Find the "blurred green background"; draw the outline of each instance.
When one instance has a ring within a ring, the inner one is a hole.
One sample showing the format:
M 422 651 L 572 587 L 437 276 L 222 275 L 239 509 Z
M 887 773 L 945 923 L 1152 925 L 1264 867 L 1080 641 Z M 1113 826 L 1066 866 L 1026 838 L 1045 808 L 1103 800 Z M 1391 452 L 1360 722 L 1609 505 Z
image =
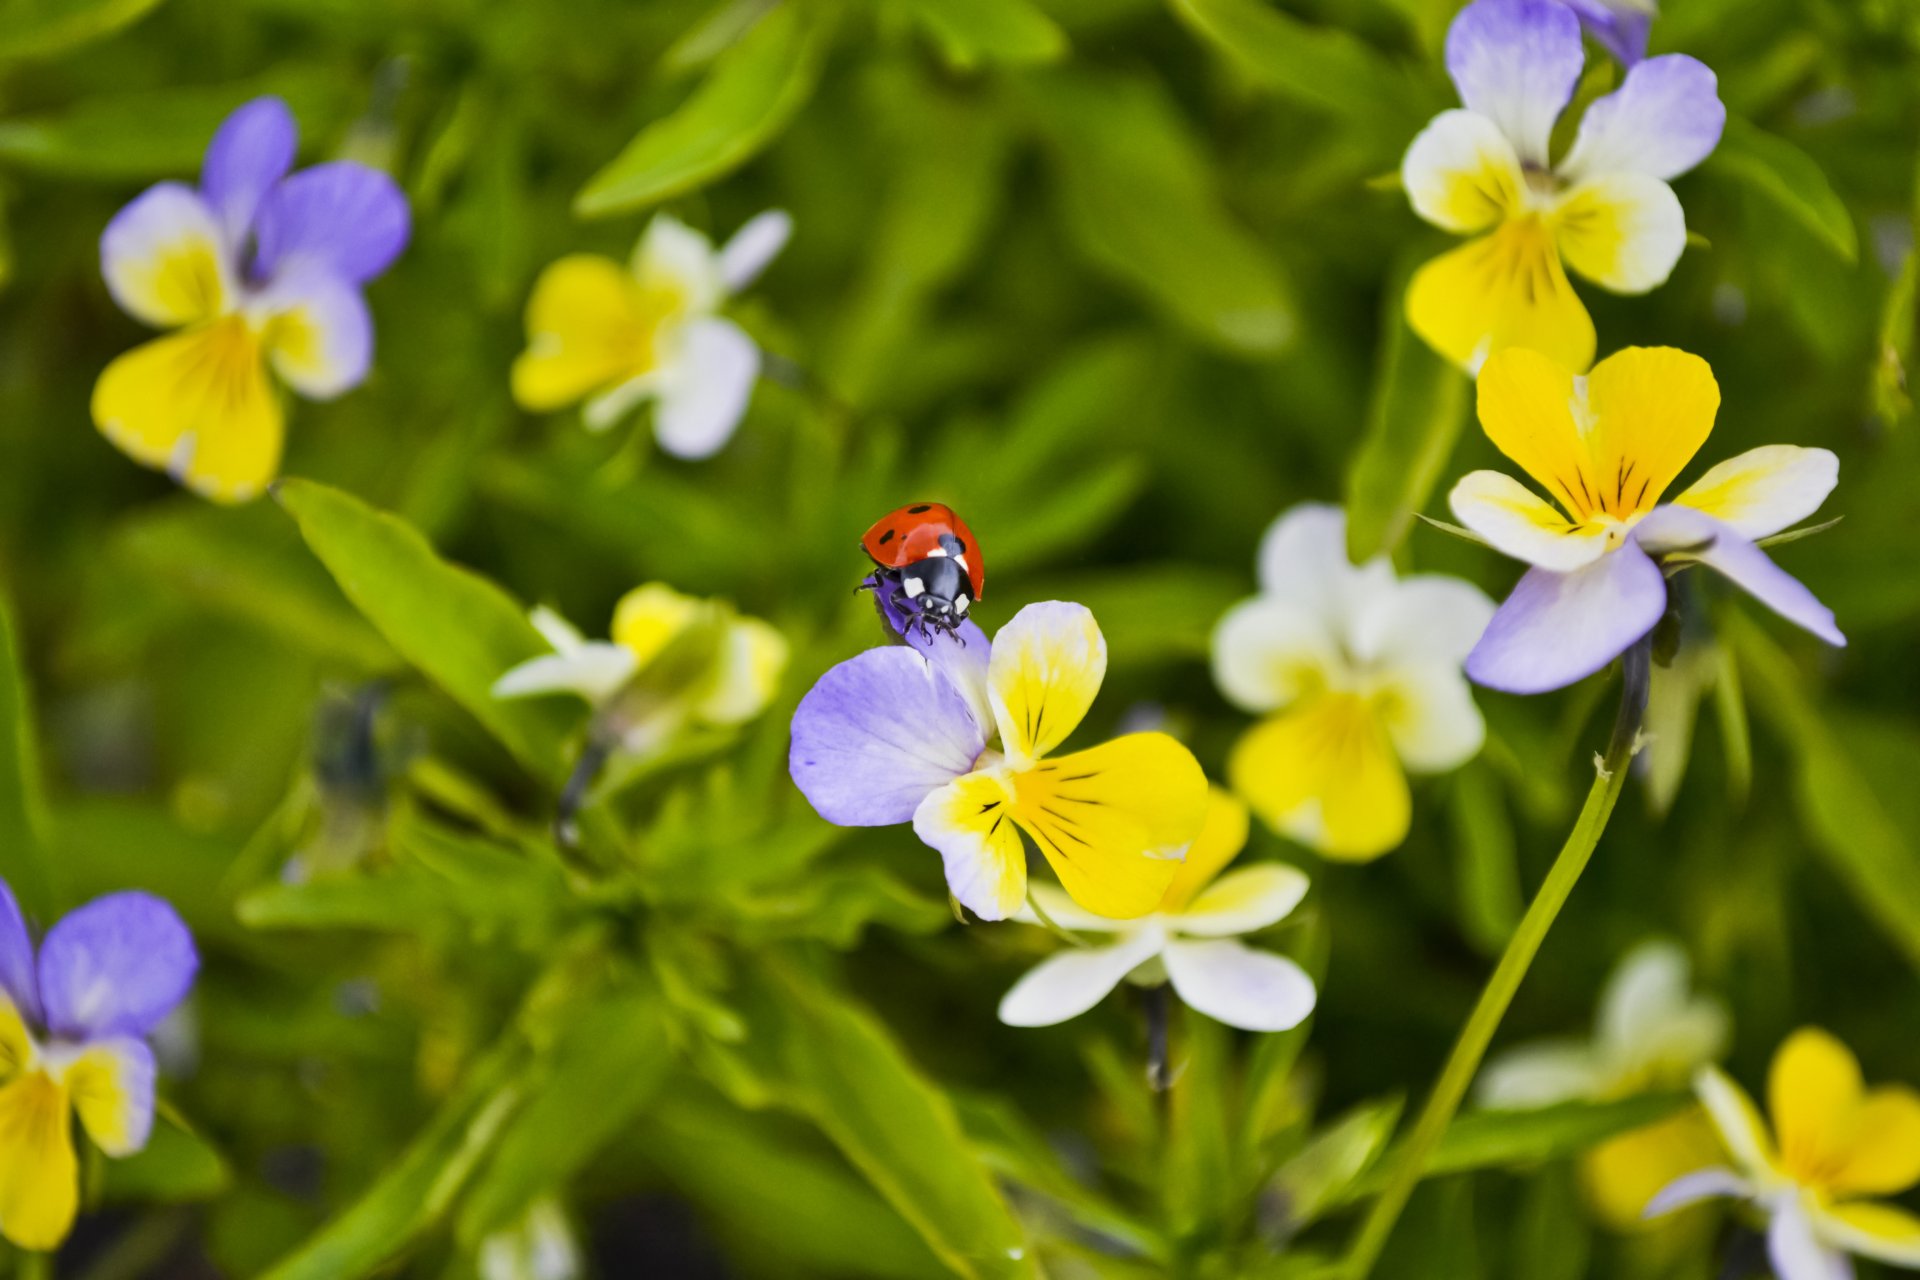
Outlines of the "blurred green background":
M 1088 737 L 1147 707 L 1166 717 L 1217 777 L 1244 721 L 1211 686 L 1206 639 L 1223 609 L 1249 592 L 1259 533 L 1295 501 L 1348 500 L 1357 547 L 1506 591 L 1516 567 L 1412 521 L 1494 453 L 1471 422 L 1468 386 L 1419 349 L 1398 318 L 1405 274 L 1446 242 L 1411 214 L 1393 176 L 1407 141 L 1452 95 L 1438 58 L 1452 0 L 669 0 L 532 4 L 470 0 L 8 0 L 0 6 L 0 551 L 10 648 L 0 681 L 0 868 L 42 921 L 101 891 L 144 885 L 180 907 L 209 957 L 189 1018 L 170 1037 L 167 1119 L 146 1155 L 89 1176 L 90 1214 L 57 1263 L 62 1276 L 474 1274 L 544 1228 L 604 1276 L 1309 1276 L 1344 1243 L 1399 1099 L 1418 1102 L 1575 809 L 1611 712 L 1604 680 L 1533 701 L 1482 693 L 1492 740 L 1467 770 L 1417 786 L 1413 837 L 1375 865 L 1333 866 L 1262 832 L 1249 853 L 1307 865 L 1315 893 L 1274 942 L 1326 977 L 1308 1029 L 1252 1038 L 1190 1016 L 1174 1028 L 1184 1075 L 1167 1099 L 1147 1091 L 1139 1009 L 1126 998 L 1045 1031 L 1000 1027 L 998 996 L 1049 944 L 1037 930 L 951 923 L 936 858 L 904 829 L 840 832 L 817 820 L 785 776 L 787 717 L 818 672 L 876 640 L 856 538 L 900 502 L 937 497 L 962 510 L 993 560 L 989 630 L 1030 600 L 1075 599 L 1095 610 L 1113 661 Z M 1693 469 L 1765 442 L 1826 446 L 1842 458 L 1836 529 L 1777 554 L 1834 609 L 1852 645 L 1838 654 L 1706 585 L 1717 670 L 1670 813 L 1635 785 L 1497 1042 L 1582 1030 L 1614 960 L 1652 933 L 1679 938 L 1736 1016 L 1732 1072 L 1755 1087 L 1781 1035 L 1816 1020 L 1848 1040 L 1876 1079 L 1920 1079 L 1920 445 L 1904 385 L 1914 334 L 1920 8 L 1909 0 L 1669 0 L 1653 44 L 1706 60 L 1736 121 L 1719 153 L 1677 184 L 1695 240 L 1666 288 L 1628 300 L 1583 287 L 1607 350 L 1666 342 L 1706 356 L 1725 393 L 1717 431 Z M 394 513 L 506 595 L 458 578 L 402 530 L 336 503 L 377 572 L 355 608 L 274 500 L 217 509 L 128 462 L 91 429 L 86 403 L 99 370 L 142 337 L 100 283 L 96 241 L 114 211 L 152 180 L 190 177 L 223 115 L 259 93 L 282 94 L 303 125 L 303 162 L 343 154 L 391 169 L 414 203 L 414 243 L 370 295 L 379 335 L 373 378 L 339 403 L 293 407 L 286 469 Z M 506 385 L 533 276 L 565 252 L 625 254 L 656 207 L 721 237 L 766 207 L 791 211 L 797 234 L 739 314 L 781 367 L 722 456 L 692 465 L 653 455 L 644 423 L 601 436 L 514 409 Z M 507 634 L 519 608 L 544 601 L 599 635 L 620 593 L 656 579 L 776 623 L 795 646 L 780 702 L 754 726 L 659 762 L 605 806 L 577 860 L 545 836 L 578 707 L 547 700 L 483 724 L 484 687 L 442 662 L 450 635 Z M 1711 1277 L 1746 1245 L 1731 1228 L 1653 1245 L 1591 1224 L 1569 1162 L 1646 1106 L 1482 1122 L 1412 1204 L 1382 1277 Z M 352 846 L 342 875 L 283 884 L 288 857 L 331 838 Z

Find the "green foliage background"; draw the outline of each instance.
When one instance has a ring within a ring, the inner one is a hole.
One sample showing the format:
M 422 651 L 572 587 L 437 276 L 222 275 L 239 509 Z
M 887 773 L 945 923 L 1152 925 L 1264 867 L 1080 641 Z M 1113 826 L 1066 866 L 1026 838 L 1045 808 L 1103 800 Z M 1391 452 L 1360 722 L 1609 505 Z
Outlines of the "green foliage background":
M 1261 833 L 1248 856 L 1302 860 L 1316 878 L 1307 909 L 1272 941 L 1326 976 L 1311 1030 L 1254 1039 L 1190 1017 L 1174 1028 L 1184 1074 L 1168 1099 L 1147 1092 L 1138 1007 L 1121 998 L 1064 1027 L 1016 1032 L 994 1022 L 997 997 L 1048 944 L 1032 929 L 951 924 L 934 856 L 904 831 L 837 832 L 816 819 L 785 777 L 786 718 L 815 675 L 875 639 L 854 539 L 885 508 L 934 496 L 963 510 L 994 561 L 989 627 L 1033 599 L 1082 600 L 1104 626 L 1113 661 L 1095 732 L 1142 703 L 1161 706 L 1216 775 L 1243 721 L 1211 689 L 1205 643 L 1219 612 L 1248 591 L 1259 532 L 1297 500 L 1348 500 L 1356 546 L 1506 590 L 1514 567 L 1413 522 L 1463 469 L 1492 462 L 1463 382 L 1416 345 L 1397 317 L 1406 272 L 1442 246 L 1390 181 L 1412 133 L 1451 98 L 1438 58 L 1447 0 L 722 0 L 722 4 L 426 0 L 9 0 L 0 10 L 0 580 L 0 868 L 43 921 L 97 893 L 137 884 L 175 901 L 209 954 L 192 1019 L 194 1070 L 163 1086 L 171 1111 L 148 1154 L 89 1176 L 94 1215 L 59 1262 L 63 1274 L 471 1275 L 479 1243 L 549 1194 L 562 1199 L 605 1275 L 1311 1277 L 1342 1245 L 1400 1101 L 1420 1098 L 1577 803 L 1606 730 L 1605 681 L 1532 701 L 1482 694 L 1494 736 L 1479 762 L 1418 789 L 1414 836 L 1378 865 L 1333 867 Z M 1709 358 L 1726 400 L 1700 465 L 1765 442 L 1825 446 L 1842 457 L 1838 529 L 1777 553 L 1835 609 L 1852 647 L 1834 654 L 1738 601 L 1714 598 L 1723 661 L 1672 813 L 1658 818 L 1634 788 L 1501 1036 L 1581 1030 L 1613 960 L 1651 932 L 1681 937 L 1736 1012 L 1735 1074 L 1756 1085 L 1780 1036 L 1816 1019 L 1856 1046 L 1874 1077 L 1920 1081 L 1920 451 L 1903 381 L 1913 342 L 1920 11 L 1908 0 L 1670 0 L 1653 40 L 1713 65 L 1735 119 L 1718 154 L 1678 186 L 1697 240 L 1665 289 L 1633 300 L 1588 290 L 1603 349 L 1669 342 Z M 372 381 L 335 405 L 297 405 L 280 500 L 215 509 L 126 462 L 88 426 L 91 381 L 140 335 L 99 282 L 97 236 L 146 182 L 190 175 L 223 114 L 263 91 L 294 105 L 310 159 L 343 153 L 391 168 L 414 201 L 415 243 L 371 293 L 380 339 Z M 723 236 L 763 207 L 791 210 L 798 235 L 746 305 L 746 324 L 800 375 L 764 383 L 735 443 L 707 464 L 651 457 L 644 430 L 599 437 L 513 408 L 505 379 L 536 270 L 578 249 L 624 255 L 655 206 Z M 796 652 L 780 703 L 736 740 L 703 741 L 590 812 L 583 855 L 563 858 L 545 829 L 582 718 L 560 702 L 493 703 L 487 683 L 540 646 L 522 612 L 542 600 L 598 632 L 624 589 L 655 578 L 774 620 Z M 1380 1272 L 1397 1277 L 1713 1275 L 1719 1241 L 1656 1255 L 1586 1225 L 1568 1157 L 1669 1101 L 1459 1124 Z M 319 710 L 377 681 L 385 690 L 376 785 L 341 783 Z M 363 818 L 375 853 L 356 871 L 298 887 L 279 880 L 288 854 Z

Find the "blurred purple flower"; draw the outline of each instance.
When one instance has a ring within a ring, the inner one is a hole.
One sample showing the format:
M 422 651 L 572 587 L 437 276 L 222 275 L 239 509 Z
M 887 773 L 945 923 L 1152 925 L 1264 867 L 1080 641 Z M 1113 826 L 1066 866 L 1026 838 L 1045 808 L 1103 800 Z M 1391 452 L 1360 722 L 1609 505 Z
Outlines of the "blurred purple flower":
M 1587 33 L 1625 66 L 1631 67 L 1645 58 L 1652 22 L 1657 12 L 1654 0 L 1560 0 L 1577 15 Z

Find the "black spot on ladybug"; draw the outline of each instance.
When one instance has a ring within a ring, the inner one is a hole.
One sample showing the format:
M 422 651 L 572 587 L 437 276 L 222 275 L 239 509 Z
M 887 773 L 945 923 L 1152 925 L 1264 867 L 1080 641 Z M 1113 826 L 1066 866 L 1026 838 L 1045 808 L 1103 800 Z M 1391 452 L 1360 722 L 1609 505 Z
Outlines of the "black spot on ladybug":
M 888 529 L 878 540 L 879 545 L 885 545 L 894 538 L 896 530 Z
M 931 504 L 923 504 L 908 508 L 908 514 L 921 514 L 931 509 Z

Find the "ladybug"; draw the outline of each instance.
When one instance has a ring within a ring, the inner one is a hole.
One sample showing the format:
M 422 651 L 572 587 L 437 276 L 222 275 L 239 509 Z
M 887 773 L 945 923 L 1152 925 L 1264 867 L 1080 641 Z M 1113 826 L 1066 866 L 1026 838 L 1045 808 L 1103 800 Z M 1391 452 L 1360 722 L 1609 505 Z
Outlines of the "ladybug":
M 918 503 L 898 508 L 875 523 L 864 535 L 860 545 L 878 568 L 862 586 L 877 593 L 884 613 L 906 620 L 901 629 L 917 625 L 924 635 L 930 629 L 952 634 L 966 618 L 970 604 L 984 595 L 984 563 L 978 543 L 968 526 L 949 506 L 936 503 Z

